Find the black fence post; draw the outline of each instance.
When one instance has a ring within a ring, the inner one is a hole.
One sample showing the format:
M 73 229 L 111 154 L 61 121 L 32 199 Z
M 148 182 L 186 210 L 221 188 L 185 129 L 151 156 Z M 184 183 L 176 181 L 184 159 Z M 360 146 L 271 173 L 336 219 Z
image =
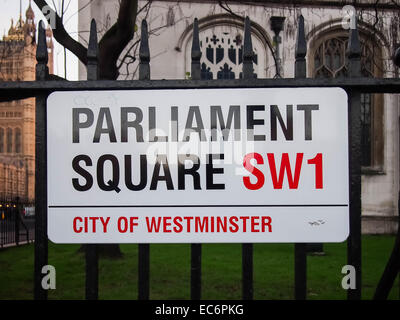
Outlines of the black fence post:
M 20 236 L 20 216 L 19 212 L 20 208 L 19 199 L 18 196 L 15 203 L 13 206 L 13 213 L 15 217 L 15 242 L 18 247 L 20 240 L 19 234 Z
M 242 298 L 245 300 L 253 300 L 253 243 L 243 243 L 242 246 Z M 251 37 L 251 26 L 249 17 L 246 16 L 244 26 L 244 37 L 243 60 L 243 80 L 250 79 L 254 79 L 253 58 L 253 51 Z
M 355 269 L 356 275 L 356 289 L 348 289 L 348 300 L 357 300 L 361 299 L 361 95 L 359 91 L 353 90 L 349 92 L 349 150 L 350 204 L 350 232 L 347 244 L 348 245 L 347 256 L 348 265 L 352 265 Z M 347 51 L 349 66 L 349 77 L 361 77 L 361 51 L 359 37 L 357 29 L 350 29 L 349 41 Z
M 47 140 L 46 117 L 46 104 L 47 94 L 39 94 L 36 98 L 35 149 L 35 228 L 35 249 L 34 272 L 34 298 L 37 300 L 47 300 L 47 290 L 43 289 L 42 284 L 42 268 L 48 264 L 48 248 L 47 225 Z M 47 79 L 49 71 L 47 66 L 48 60 L 48 54 L 46 42 L 46 34 L 43 21 L 39 21 L 38 43 L 36 53 L 36 58 L 37 62 L 36 69 L 36 81 L 42 81 Z
M 305 300 L 307 295 L 307 249 L 306 251 L 307 245 L 306 243 L 295 243 L 295 300 Z M 304 19 L 302 15 L 299 16 L 297 38 L 295 52 L 295 78 L 306 78 L 306 63 L 307 45 L 305 37 L 304 24 Z
M 138 247 L 138 300 L 149 300 L 149 291 L 150 283 L 149 285 L 150 271 L 150 244 L 139 244 Z M 141 29 L 141 36 L 139 52 L 139 56 L 140 60 L 139 65 L 139 80 L 150 80 L 150 53 L 148 41 L 148 31 L 147 24 L 146 20 L 142 20 Z
M 85 259 L 86 265 L 85 270 L 86 274 L 85 289 L 85 296 L 87 300 L 98 300 L 98 246 L 95 244 L 85 244 Z M 93 81 L 98 80 L 98 51 L 97 32 L 96 21 L 92 19 L 90 28 L 90 32 L 88 48 L 87 53 L 87 80 L 91 80 Z
M 201 300 L 201 265 L 202 245 L 199 243 L 192 243 L 191 246 L 191 300 Z M 201 80 L 201 70 L 200 65 L 201 53 L 199 39 L 199 35 L 198 20 L 196 17 L 193 24 L 193 36 L 191 52 L 191 80 Z
M 5 237 L 4 239 L 5 233 L 5 217 L 4 208 L 2 203 L 0 203 L 0 247 L 3 248 L 5 241 Z
M 11 204 L 9 204 L 8 207 L 8 217 L 9 222 L 8 226 L 9 238 L 8 243 L 10 244 L 15 242 L 15 217 L 13 214 L 13 209 Z

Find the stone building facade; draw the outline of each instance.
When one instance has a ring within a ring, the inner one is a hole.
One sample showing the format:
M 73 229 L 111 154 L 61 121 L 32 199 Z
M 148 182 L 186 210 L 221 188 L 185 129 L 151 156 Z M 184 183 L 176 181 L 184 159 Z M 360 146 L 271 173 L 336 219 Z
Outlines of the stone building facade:
M 372 0 L 344 1 L 321 0 L 315 1 L 260 1 L 151 1 L 139 1 L 140 13 L 135 24 L 139 27 L 141 19 L 146 17 L 150 29 L 151 79 L 181 79 L 190 77 L 192 25 L 195 16 L 199 19 L 202 77 L 208 79 L 240 78 L 242 65 L 241 54 L 243 42 L 243 16 L 249 16 L 252 22 L 255 72 L 258 78 L 293 77 L 297 23 L 300 14 L 304 15 L 308 48 L 307 58 L 307 77 L 342 77 L 347 75 L 346 54 L 348 32 L 345 19 L 354 12 L 357 17 L 362 49 L 362 74 L 368 77 L 398 77 L 398 72 L 391 60 L 392 54 L 400 42 L 400 18 L 398 14 L 400 6 L 397 2 L 386 0 L 377 2 Z M 363 163 L 362 180 L 362 212 L 364 233 L 392 233 L 396 231 L 398 193 L 399 189 L 399 100 L 397 95 L 362 94 Z M 79 30 L 87 30 L 91 19 L 95 17 L 99 27 L 99 38 L 117 20 L 118 0 L 95 0 L 79 12 Z M 133 46 L 128 54 L 121 54 L 120 79 L 137 79 L 137 60 L 129 60 L 131 56 L 138 57 L 138 46 Z M 283 22 L 282 30 L 277 37 L 271 24 L 271 17 L 280 17 Z M 80 64 L 80 79 L 86 79 L 86 68 Z M 85 44 L 89 33 L 81 33 L 81 42 Z M 141 35 L 138 27 L 134 42 Z M 86 1 L 79 1 L 82 7 Z
M 0 103 L 0 201 L 14 201 L 18 196 L 22 201 L 33 202 L 35 195 L 34 189 L 35 167 L 35 98 Z M 23 19 L 21 13 L 17 22 L 11 21 L 10 29 L 0 42 L 0 81 L 31 81 L 35 79 L 36 52 L 36 31 L 35 16 L 30 4 Z M 49 72 L 53 73 L 53 42 L 51 29 L 46 30 L 49 58 Z

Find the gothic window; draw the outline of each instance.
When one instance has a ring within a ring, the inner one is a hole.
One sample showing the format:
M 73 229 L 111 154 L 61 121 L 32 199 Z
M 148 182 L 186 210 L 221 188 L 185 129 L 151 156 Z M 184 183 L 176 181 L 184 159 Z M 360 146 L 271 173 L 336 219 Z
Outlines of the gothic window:
M 201 79 L 238 79 L 242 77 L 243 60 L 242 62 L 244 33 L 243 26 L 218 24 L 214 25 L 202 30 L 200 29 L 199 35 L 200 45 L 200 49 L 202 53 L 201 60 Z M 253 52 L 254 50 L 253 64 L 254 72 L 256 77 L 263 78 L 266 76 L 266 57 L 267 57 L 265 44 L 258 37 L 253 34 L 252 38 Z M 189 40 L 186 56 L 187 56 L 186 71 L 190 71 L 190 53 L 191 43 Z
M 383 99 L 382 95 L 366 93 L 361 95 L 362 150 L 362 166 L 381 169 L 383 164 Z M 338 78 L 348 76 L 348 71 L 346 53 L 348 42 L 348 35 L 342 33 L 329 35 L 317 41 L 313 51 L 312 66 L 312 76 L 317 78 L 319 77 Z M 379 54 L 380 52 L 376 44 L 369 40 L 361 37 L 360 41 L 361 45 L 361 67 L 362 75 L 366 77 L 379 77 L 382 70 L 382 66 Z
M 0 128 L 0 153 L 4 153 L 4 143 L 5 133 L 3 128 Z
M 234 27 L 222 26 L 210 28 L 200 32 L 200 46 L 202 53 L 201 63 L 205 64 L 205 68 L 209 68 L 212 74 L 212 79 L 237 79 L 241 77 L 242 68 L 243 42 L 243 30 Z M 260 46 L 254 45 L 257 41 L 253 41 L 254 54 L 253 66 L 256 72 L 254 73 L 263 75 L 258 65 L 258 57 L 260 49 Z M 209 75 L 204 77 L 208 79 L 211 75 Z
M 7 128 L 6 137 L 7 137 L 6 141 L 7 139 L 6 145 L 7 149 L 7 153 L 12 153 L 12 139 L 13 141 L 12 136 L 13 138 L 12 130 L 11 128 Z
M 22 147 L 21 138 L 21 130 L 20 128 L 16 128 L 15 131 L 15 153 L 21 153 L 21 148 L 22 150 L 21 145 Z

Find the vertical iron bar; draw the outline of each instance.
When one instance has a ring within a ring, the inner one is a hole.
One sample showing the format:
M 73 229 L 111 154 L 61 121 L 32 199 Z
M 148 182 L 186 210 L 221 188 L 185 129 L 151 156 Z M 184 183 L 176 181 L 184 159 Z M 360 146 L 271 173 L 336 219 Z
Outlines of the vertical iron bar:
M 7 227 L 8 228 L 7 211 L 6 203 L 5 201 L 4 208 L 4 223 L 3 228 L 4 232 L 4 236 L 3 240 L 4 239 L 3 243 L 4 245 L 7 244 L 8 231 Z
M 306 300 L 307 284 L 307 262 L 306 243 L 295 243 L 295 300 Z M 304 26 L 304 19 L 301 14 L 299 17 L 297 38 L 295 52 L 295 78 L 306 78 L 306 63 L 307 45 L 305 37 Z
M 3 216 L 4 208 L 3 210 L 3 206 L 0 202 L 0 242 L 1 248 L 3 248 L 4 242 L 5 229 L 4 228 L 5 222 Z
M 150 249 L 149 244 L 139 244 L 139 254 L 138 275 L 139 279 L 138 288 L 138 299 L 141 300 L 148 300 L 149 298 L 149 290 L 150 256 Z
M 46 117 L 46 101 L 47 97 L 44 93 L 36 97 L 36 113 L 35 134 L 36 138 L 35 145 L 35 232 L 34 292 L 34 298 L 37 300 L 47 300 L 47 290 L 43 289 L 41 284 L 42 278 L 42 268 L 48 264 L 48 249 L 47 226 L 47 140 Z M 46 80 L 49 72 L 47 65 L 48 61 L 48 54 L 46 42 L 46 35 L 43 21 L 39 21 L 38 43 L 36 57 L 37 62 L 36 67 L 36 80 Z
M 347 244 L 348 245 L 347 256 L 348 264 L 354 266 L 356 273 L 356 289 L 348 289 L 348 300 L 357 300 L 361 299 L 361 96 L 360 92 L 352 90 L 349 94 L 349 144 L 350 148 L 349 152 L 350 188 L 350 232 Z M 349 40 L 347 52 L 349 67 L 349 77 L 357 77 L 361 76 L 361 52 L 358 31 L 357 29 L 350 29 Z
M 200 243 L 195 243 L 191 244 L 191 300 L 200 300 L 201 298 L 201 276 L 202 246 Z
M 149 300 L 149 293 L 150 263 L 150 248 L 149 244 L 139 244 L 138 247 L 138 300 Z M 139 56 L 140 60 L 139 65 L 139 80 L 150 80 L 150 54 L 148 40 L 148 31 L 147 24 L 146 20 L 142 20 L 141 29 L 141 38 L 139 52 Z
M 201 300 L 201 263 L 202 245 L 199 243 L 192 243 L 191 246 L 191 300 Z M 195 18 L 193 26 L 193 38 L 191 52 L 191 80 L 201 80 L 201 70 L 200 65 L 201 53 L 199 39 L 199 35 L 198 20 L 199 19 Z
M 9 225 L 9 242 L 8 242 L 9 244 L 14 242 L 15 238 L 14 235 L 14 231 L 15 229 L 13 225 L 14 221 L 14 217 L 12 215 L 12 210 L 10 206 L 8 209 L 8 214 L 10 222 Z
M 243 243 L 242 246 L 242 298 L 245 300 L 253 300 L 253 243 Z M 251 26 L 249 17 L 246 17 L 244 27 L 244 37 L 243 60 L 243 80 L 250 79 L 254 78 L 253 59 L 253 52 L 251 36 Z
M 8 238 L 7 243 L 9 244 L 13 242 L 14 242 L 14 238 L 13 229 L 15 228 L 12 228 L 13 218 L 11 214 L 10 213 L 10 209 L 11 208 L 7 207 L 7 214 L 9 223 L 8 224 L 8 230 L 7 235 L 8 233 Z
M 85 296 L 86 300 L 98 300 L 98 249 L 96 244 L 85 244 L 85 254 L 86 266 L 85 270 L 86 274 L 85 289 Z
M 18 198 L 16 199 L 15 208 L 13 205 L 13 209 L 15 218 L 15 242 L 18 247 L 19 244 L 19 231 L 20 231 L 19 227 L 20 222 L 19 209 L 19 202 Z
M 86 300 L 98 300 L 98 246 L 95 244 L 85 244 L 85 259 L 86 265 L 85 270 L 86 274 L 85 289 L 85 296 Z M 92 19 L 90 28 L 90 32 L 88 48 L 87 55 L 87 80 L 91 80 L 93 81 L 98 80 L 98 51 L 97 32 L 96 21 Z
M 9 211 L 8 206 L 7 204 L 6 215 L 7 218 L 6 223 L 7 221 L 6 228 L 7 232 L 6 233 L 7 237 L 6 235 L 6 244 L 9 244 L 10 242 L 10 232 L 9 228 L 11 221 L 10 223 L 11 218 L 9 216 Z

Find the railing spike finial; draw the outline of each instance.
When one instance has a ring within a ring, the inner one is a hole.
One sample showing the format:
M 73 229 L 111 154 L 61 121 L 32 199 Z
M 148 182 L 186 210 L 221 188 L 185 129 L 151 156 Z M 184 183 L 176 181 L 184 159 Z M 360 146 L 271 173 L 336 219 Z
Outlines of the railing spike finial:
M 253 60 L 253 54 L 254 56 L 251 37 L 251 23 L 249 18 L 248 15 L 245 19 L 244 28 L 244 38 L 243 59 L 243 78 L 246 79 L 250 79 L 254 77 Z
M 299 17 L 298 26 L 298 30 L 296 44 L 295 53 L 296 59 L 299 58 L 305 58 L 305 57 L 307 53 L 307 45 L 305 36 L 304 19 L 304 18 L 301 14 Z
M 36 51 L 36 58 L 37 62 L 35 70 L 36 76 L 36 80 L 45 80 L 47 79 L 49 74 L 49 70 L 47 65 L 48 61 L 48 51 L 46 39 L 46 30 L 44 26 L 44 22 L 40 20 L 39 24 L 38 39 L 38 43 Z
M 92 19 L 90 29 L 89 43 L 87 53 L 87 76 L 88 80 L 97 80 L 98 78 L 98 47 L 97 28 L 95 19 Z
M 349 76 L 351 76 L 356 77 L 361 75 L 361 47 L 359 37 L 359 33 L 357 27 L 357 22 L 355 22 L 355 28 L 351 28 L 349 34 L 349 38 L 347 52 L 347 57 L 349 61 Z
M 36 59 L 38 63 L 47 64 L 48 62 L 48 55 L 46 39 L 46 30 L 44 24 L 45 23 L 41 20 L 39 23 L 38 39 L 38 43 L 36 53 Z
M 91 60 L 97 60 L 98 54 L 98 47 L 97 28 L 95 19 L 92 19 L 91 21 L 90 32 L 89 42 L 87 56 L 88 57 L 88 61 Z
M 399 67 L 400 67 L 400 47 L 398 48 L 397 48 L 394 54 L 393 60 L 396 66 Z
M 354 58 L 359 58 L 361 54 L 361 50 L 359 38 L 358 29 L 356 28 L 354 29 L 350 29 L 349 40 L 347 51 L 347 54 L 349 59 Z
M 139 52 L 140 63 L 139 64 L 139 79 L 142 80 L 149 80 L 150 78 L 150 64 L 149 66 L 150 58 L 150 53 L 148 41 L 148 29 L 147 22 L 144 18 L 142 21 L 141 28 L 141 36 Z
M 200 66 L 201 52 L 200 47 L 199 34 L 198 19 L 196 18 L 194 19 L 193 28 L 193 36 L 191 52 L 191 60 L 192 58 L 191 67 L 191 79 L 196 80 L 200 80 L 201 78 L 201 70 Z
M 299 17 L 298 25 L 298 29 L 296 42 L 295 53 L 295 77 L 300 78 L 305 78 L 306 76 L 306 59 L 305 59 L 307 52 L 307 45 L 305 36 L 304 23 L 304 18 L 301 14 Z

